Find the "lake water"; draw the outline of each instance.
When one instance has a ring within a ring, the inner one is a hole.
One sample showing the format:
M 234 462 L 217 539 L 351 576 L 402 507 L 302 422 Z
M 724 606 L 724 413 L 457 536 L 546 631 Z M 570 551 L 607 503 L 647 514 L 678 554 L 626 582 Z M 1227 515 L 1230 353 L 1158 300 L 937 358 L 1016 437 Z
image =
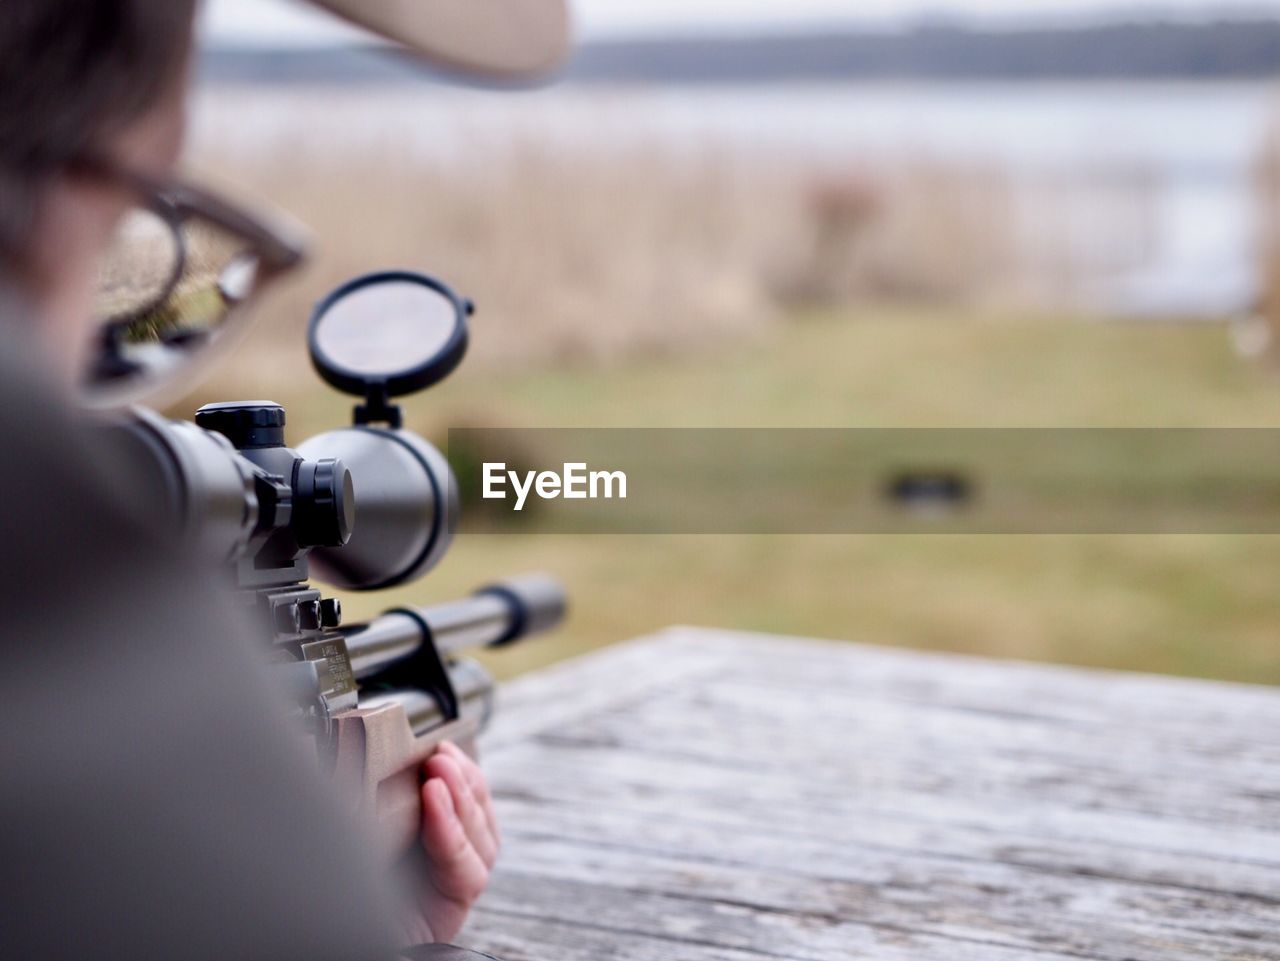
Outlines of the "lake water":
M 1011 175 L 1063 190 L 1067 207 L 1081 210 L 1071 238 L 1086 260 L 1112 261 L 1082 286 L 1082 297 L 1100 307 L 1134 315 L 1223 315 L 1247 310 L 1258 298 L 1256 164 L 1272 131 L 1280 131 L 1280 94 L 1268 84 L 1038 84 L 960 84 L 656 88 L 563 88 L 511 94 L 412 85 L 339 89 L 305 87 L 219 88 L 204 92 L 195 121 L 196 143 L 213 142 L 247 152 L 284 149 L 306 153 L 376 148 L 381 142 L 430 155 L 478 158 L 513 141 L 580 151 L 661 144 L 675 150 L 798 155 L 834 163 L 844 158 L 876 162 L 906 156 L 995 166 Z M 1115 237 L 1106 216 L 1095 216 L 1120 184 L 1141 182 L 1147 195 L 1140 234 L 1112 258 Z

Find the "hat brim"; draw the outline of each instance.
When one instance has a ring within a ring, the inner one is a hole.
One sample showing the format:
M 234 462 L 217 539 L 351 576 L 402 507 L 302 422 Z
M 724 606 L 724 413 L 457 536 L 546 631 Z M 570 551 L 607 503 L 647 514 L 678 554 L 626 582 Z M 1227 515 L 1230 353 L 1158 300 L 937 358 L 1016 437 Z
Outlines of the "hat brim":
M 310 0 L 314 4 L 390 40 L 417 55 L 453 71 L 497 80 L 532 81 L 554 72 L 565 62 L 572 44 L 570 17 L 566 0 Z

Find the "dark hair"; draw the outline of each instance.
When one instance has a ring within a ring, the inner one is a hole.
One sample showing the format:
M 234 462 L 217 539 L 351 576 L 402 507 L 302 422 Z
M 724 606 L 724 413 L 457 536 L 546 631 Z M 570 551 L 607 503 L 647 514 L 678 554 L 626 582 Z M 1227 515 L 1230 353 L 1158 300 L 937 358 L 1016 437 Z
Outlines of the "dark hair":
M 30 230 L 41 190 L 71 162 L 102 139 L 146 112 L 185 63 L 197 0 L 0 0 L 0 267 L 12 267 L 21 257 L 22 243 Z

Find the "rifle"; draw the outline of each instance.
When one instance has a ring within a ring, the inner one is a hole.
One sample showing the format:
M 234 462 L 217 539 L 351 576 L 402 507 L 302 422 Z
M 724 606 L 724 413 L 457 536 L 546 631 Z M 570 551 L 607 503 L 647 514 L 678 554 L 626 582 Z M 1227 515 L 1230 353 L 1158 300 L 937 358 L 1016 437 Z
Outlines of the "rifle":
M 313 313 L 308 338 L 313 367 L 331 387 L 361 397 L 351 425 L 313 437 L 293 449 L 284 443 L 285 409 L 269 401 L 218 403 L 199 408 L 193 423 L 168 421 L 145 410 L 115 429 L 121 448 L 150 466 L 157 485 L 151 495 L 195 546 L 231 567 L 238 601 L 261 635 L 296 712 L 314 739 L 317 758 L 375 826 L 389 857 L 408 851 L 420 829 L 420 765 L 445 738 L 470 751 L 492 708 L 493 680 L 476 661 L 459 656 L 469 647 L 501 647 L 559 624 L 566 610 L 561 585 L 546 575 L 527 575 L 484 587 L 468 598 L 435 606 L 394 608 L 366 624 L 343 624 L 340 602 L 310 585 L 312 576 L 346 591 L 382 590 L 419 579 L 439 562 L 451 543 L 458 515 L 457 485 L 446 459 L 426 440 L 405 428 L 395 398 L 423 390 L 450 375 L 465 354 L 471 304 L 431 277 L 397 270 L 358 278 L 332 292 Z

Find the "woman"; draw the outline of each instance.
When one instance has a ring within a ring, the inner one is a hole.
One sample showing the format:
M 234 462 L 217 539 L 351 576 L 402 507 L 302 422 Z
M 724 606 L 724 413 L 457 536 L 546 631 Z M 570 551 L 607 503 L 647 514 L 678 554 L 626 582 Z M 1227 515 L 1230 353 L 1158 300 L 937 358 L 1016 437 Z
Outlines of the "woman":
M 305 757 L 295 756 L 243 633 L 209 575 L 148 525 L 145 504 L 131 502 L 131 485 L 80 426 L 78 389 L 101 341 L 91 322 L 103 253 L 143 185 L 169 182 L 182 145 L 195 1 L 191 0 L 6 0 L 0 8 L 0 468 L 0 595 L 5 617 L 0 694 L 1 942 L 7 956 L 41 958 L 371 958 L 388 956 L 406 944 L 452 939 L 485 885 L 498 845 L 484 778 L 459 750 L 444 750 L 425 765 L 423 837 L 430 879 L 406 907 L 375 868 Z M 514 44 L 503 4 L 478 0 L 425 0 L 419 3 L 332 0 L 323 4 L 448 63 L 520 74 L 547 64 L 563 50 L 564 8 L 552 0 L 517 5 L 541 25 Z

